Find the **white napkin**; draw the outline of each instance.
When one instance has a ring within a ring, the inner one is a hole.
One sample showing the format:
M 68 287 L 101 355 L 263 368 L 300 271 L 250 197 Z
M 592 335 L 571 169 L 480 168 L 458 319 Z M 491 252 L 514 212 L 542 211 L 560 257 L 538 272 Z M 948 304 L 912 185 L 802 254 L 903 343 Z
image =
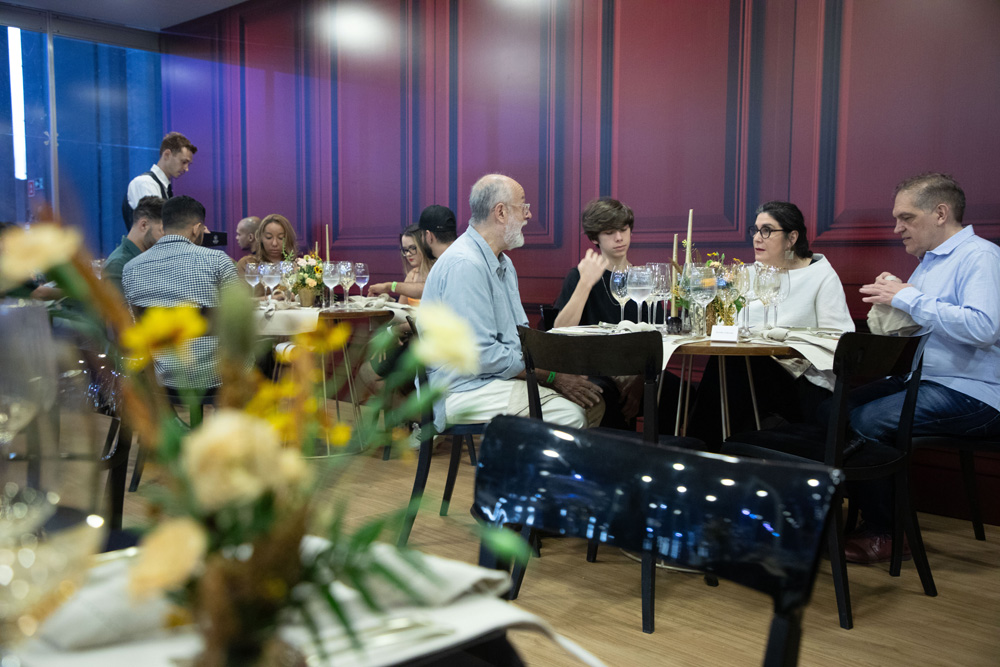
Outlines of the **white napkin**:
M 351 305 L 367 309 L 384 309 L 389 301 L 389 296 L 386 294 L 382 294 L 374 297 L 356 296 L 350 296 L 348 300 Z
M 90 570 L 86 582 L 74 596 L 44 621 L 37 637 L 61 650 L 90 648 L 113 643 L 130 641 L 156 633 L 164 629 L 167 615 L 172 606 L 165 598 L 159 598 L 134 602 L 128 590 L 128 569 L 131 564 L 129 558 L 121 558 L 101 565 Z
M 873 304 L 867 316 L 868 325 L 871 332 L 880 335 L 886 335 L 909 336 L 919 331 L 921 327 L 906 313 L 887 304 Z M 902 282 L 895 275 L 890 275 L 886 277 L 886 281 Z
M 616 333 L 629 332 L 656 331 L 656 328 L 652 324 L 643 322 L 635 323 L 625 320 L 618 323 L 614 330 Z

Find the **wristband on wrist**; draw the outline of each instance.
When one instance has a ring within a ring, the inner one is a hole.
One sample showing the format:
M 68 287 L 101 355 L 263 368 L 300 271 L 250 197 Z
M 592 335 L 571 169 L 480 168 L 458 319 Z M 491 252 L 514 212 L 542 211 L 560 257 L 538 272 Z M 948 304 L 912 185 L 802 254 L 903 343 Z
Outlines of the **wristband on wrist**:
M 553 371 L 549 373 L 546 383 L 550 385 L 553 383 L 556 376 L 556 372 Z
M 392 292 L 396 292 L 398 282 L 397 281 L 393 281 L 391 284 L 391 288 L 390 288 Z

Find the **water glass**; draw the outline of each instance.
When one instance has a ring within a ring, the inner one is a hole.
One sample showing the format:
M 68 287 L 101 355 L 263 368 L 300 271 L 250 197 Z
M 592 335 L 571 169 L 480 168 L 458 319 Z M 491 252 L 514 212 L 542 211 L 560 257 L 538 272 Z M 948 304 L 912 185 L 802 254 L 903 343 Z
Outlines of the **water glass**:
M 367 265 L 364 263 L 355 263 L 354 268 L 355 282 L 359 287 L 361 295 L 363 296 L 364 287 L 369 282 L 369 271 Z
M 260 282 L 259 263 L 251 261 L 246 263 L 244 269 L 244 278 L 249 285 L 253 288 Z
M 640 320 L 643 302 L 647 299 L 652 292 L 653 288 L 653 273 L 649 268 L 635 266 L 629 271 L 627 279 L 627 293 L 629 298 L 637 303 L 637 322 Z
M 323 284 L 328 288 L 327 303 L 327 307 L 330 307 L 332 301 L 334 296 L 333 290 L 336 285 L 340 284 L 340 279 L 339 266 L 337 262 L 328 262 L 323 263 Z
M 613 270 L 610 279 L 610 288 L 612 297 L 619 303 L 620 309 L 620 318 L 619 322 L 624 321 L 624 308 L 629 299 L 628 290 L 628 279 L 629 271 L 628 267 L 621 267 Z
M 259 266 L 260 281 L 268 288 L 267 295 L 267 302 L 270 306 L 273 300 L 273 290 L 278 285 L 281 280 L 281 267 L 275 263 L 264 263 Z
M 701 265 L 693 265 L 689 272 L 689 288 L 691 296 L 691 300 L 699 306 L 698 323 L 695 335 L 706 336 L 706 319 L 705 314 L 707 305 L 714 300 L 718 292 L 718 284 L 716 272 L 712 267 Z
M 349 261 L 340 261 L 338 267 L 340 278 L 340 283 L 344 290 L 344 296 L 345 308 L 349 299 L 349 294 L 350 288 L 355 282 L 354 263 Z

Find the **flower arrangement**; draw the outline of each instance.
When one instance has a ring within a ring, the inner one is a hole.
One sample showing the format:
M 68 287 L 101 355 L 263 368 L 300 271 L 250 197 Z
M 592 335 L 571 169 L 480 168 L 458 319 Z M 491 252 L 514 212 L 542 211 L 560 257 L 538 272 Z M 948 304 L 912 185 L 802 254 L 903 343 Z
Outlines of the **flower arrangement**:
M 745 306 L 745 298 L 734 290 L 735 276 L 735 271 L 740 270 L 744 263 L 739 258 L 733 258 L 732 263 L 727 266 L 725 254 L 717 252 L 707 253 L 704 265 L 715 269 L 718 291 L 716 296 L 706 307 L 707 317 L 712 321 L 708 326 L 709 331 L 716 318 L 726 325 L 731 325 L 735 323 L 736 314 Z M 690 309 L 690 304 L 684 295 L 682 281 L 679 281 L 674 290 L 673 297 L 681 308 Z M 702 263 L 701 252 L 692 246 L 692 263 Z M 679 273 L 683 276 L 683 267 L 676 267 Z M 682 242 L 687 248 L 687 240 Z
M 323 268 L 322 263 L 319 257 L 314 251 L 292 260 L 294 261 L 294 270 L 289 280 L 292 291 L 297 294 L 304 289 L 314 290 L 323 284 Z
M 352 333 L 345 323 L 296 336 L 284 357 L 288 371 L 275 383 L 246 367 L 255 347 L 253 305 L 240 286 L 223 292 L 210 332 L 229 342 L 219 350 L 220 387 L 216 411 L 194 430 L 184 428 L 154 384 L 149 360 L 158 355 L 181 354 L 188 340 L 205 334 L 210 327 L 195 308 L 150 308 L 134 323 L 118 292 L 100 281 L 90 270 L 91 260 L 74 231 L 51 222 L 0 236 L 0 282 L 9 287 L 42 272 L 77 302 L 90 322 L 89 335 L 106 337 L 104 344 L 123 371 L 119 402 L 144 443 L 152 443 L 156 484 L 143 484 L 149 507 L 148 530 L 141 544 L 141 554 L 131 572 L 130 589 L 135 596 L 168 595 L 196 623 L 206 641 L 199 665 L 262 664 L 287 649 L 275 639 L 279 622 L 293 615 L 310 629 L 322 657 L 317 606 L 341 623 L 356 644 L 349 617 L 329 589 L 336 580 L 357 588 L 368 605 L 378 605 L 368 589 L 380 578 L 407 593 L 409 587 L 371 558 L 370 548 L 382 533 L 394 527 L 404 512 L 369 520 L 352 534 L 343 529 L 343 507 L 328 522 L 321 519 L 313 501 L 319 489 L 333 487 L 352 457 L 309 458 L 320 443 L 361 453 L 391 442 L 402 444 L 409 434 L 401 425 L 415 421 L 439 395 L 433 390 L 422 391 L 396 406 L 389 395 L 421 364 L 433 363 L 467 373 L 477 371 L 478 356 L 468 323 L 441 306 L 421 317 L 421 340 L 405 353 L 361 422 L 352 425 L 332 419 L 327 413 L 319 359 L 345 349 Z M 301 290 L 321 283 L 322 266 L 314 254 L 296 260 L 294 285 Z M 300 556 L 300 544 L 308 531 L 326 538 L 325 547 Z M 370 352 L 377 353 L 393 343 L 386 332 L 371 340 Z M 384 427 L 378 426 L 379 411 L 385 407 Z

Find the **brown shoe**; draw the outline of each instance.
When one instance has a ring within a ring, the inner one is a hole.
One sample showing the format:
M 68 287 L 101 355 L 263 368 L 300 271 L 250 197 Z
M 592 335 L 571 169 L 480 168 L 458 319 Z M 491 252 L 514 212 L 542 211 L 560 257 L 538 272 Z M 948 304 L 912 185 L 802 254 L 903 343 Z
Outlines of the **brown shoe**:
M 847 537 L 845 544 L 845 557 L 848 562 L 860 564 L 871 564 L 891 561 L 892 538 L 890 533 L 865 528 Z M 903 560 L 910 560 L 911 552 L 907 541 L 904 535 L 903 551 L 902 556 Z

